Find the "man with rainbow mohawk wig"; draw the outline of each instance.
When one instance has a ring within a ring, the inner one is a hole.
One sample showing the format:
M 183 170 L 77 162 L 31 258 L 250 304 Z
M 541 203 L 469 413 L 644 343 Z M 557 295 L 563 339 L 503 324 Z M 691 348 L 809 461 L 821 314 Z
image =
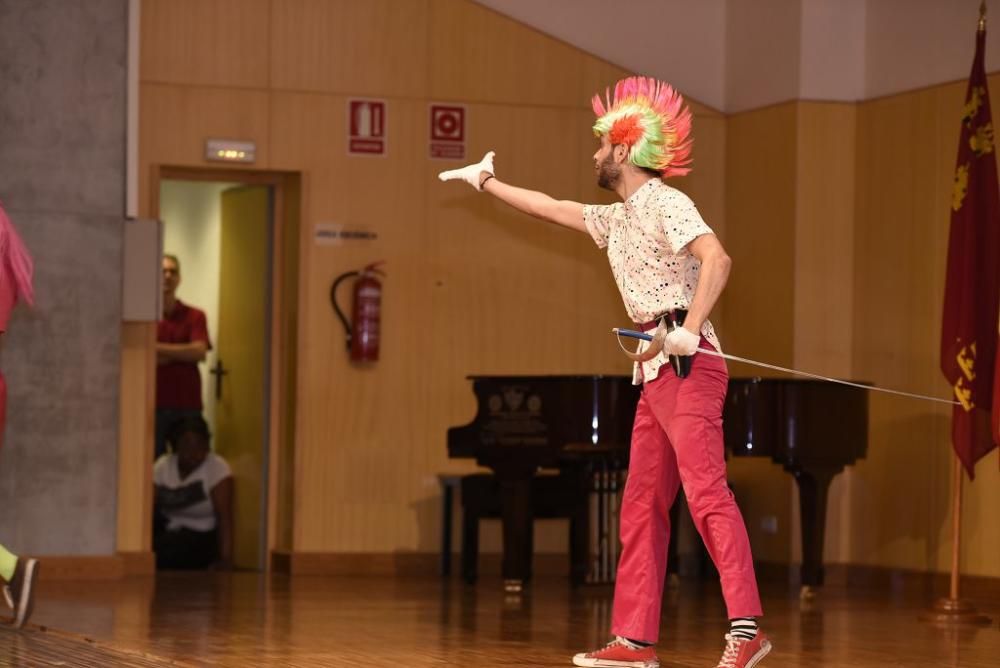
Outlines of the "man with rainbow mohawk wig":
M 629 471 L 621 509 L 622 554 L 617 571 L 612 626 L 615 639 L 603 648 L 573 657 L 577 666 L 658 668 L 654 646 L 658 639 L 670 531 L 669 510 L 682 483 L 694 521 L 719 572 L 730 624 L 724 652 L 717 668 L 750 668 L 760 663 L 772 646 L 755 621 L 762 613 L 746 527 L 726 481 L 721 414 L 728 384 L 728 372 L 723 358 L 697 354 L 699 349 L 720 350 L 720 344 L 708 317 L 727 282 L 731 260 L 688 196 L 666 184 L 664 179 L 689 173 L 691 160 L 691 115 L 680 95 L 669 85 L 651 78 L 631 77 L 618 82 L 613 94 L 595 95 L 592 102 L 597 118 L 592 130 L 601 143 L 593 157 L 598 185 L 617 193 L 622 202 L 610 205 L 585 205 L 503 183 L 495 175 L 492 150 L 477 164 L 439 174 L 441 181 L 459 179 L 532 216 L 589 234 L 600 248 L 605 249 L 628 314 L 644 331 L 656 330 L 651 344 L 634 352 L 634 383 L 643 385 L 632 432 Z
M 33 269 L 32 259 L 1 205 L 0 207 L 0 351 L 11 312 L 19 299 L 31 305 L 33 298 L 32 277 Z M 34 584 L 38 571 L 38 562 L 33 558 L 19 558 L 0 544 L 0 575 L 6 583 L 3 589 L 4 596 L 14 611 L 13 625 L 18 628 L 22 627 L 32 613 L 34 593 Z M 6 417 L 7 387 L 2 371 L 0 371 L 0 445 L 2 440 Z

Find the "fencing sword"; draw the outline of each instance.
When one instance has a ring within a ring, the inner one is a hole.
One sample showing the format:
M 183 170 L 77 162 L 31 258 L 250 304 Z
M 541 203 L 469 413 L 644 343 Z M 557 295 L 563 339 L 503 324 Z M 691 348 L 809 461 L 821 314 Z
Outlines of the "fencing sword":
M 921 400 L 952 405 L 961 405 L 958 401 L 876 386 L 862 384 L 795 369 L 719 352 L 714 350 L 698 347 L 697 352 L 737 362 L 790 374 L 861 389 L 886 393 Z M 616 336 L 619 344 L 626 353 L 630 353 L 624 346 L 621 341 L 622 336 L 649 342 L 653 340 L 654 336 L 638 331 L 620 328 L 613 328 L 612 331 Z

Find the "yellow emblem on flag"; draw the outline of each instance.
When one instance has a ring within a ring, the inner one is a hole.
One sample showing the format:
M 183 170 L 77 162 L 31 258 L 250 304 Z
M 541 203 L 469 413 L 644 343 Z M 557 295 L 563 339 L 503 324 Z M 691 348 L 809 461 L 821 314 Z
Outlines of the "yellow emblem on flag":
M 970 147 L 977 157 L 993 152 L 994 144 L 994 137 L 992 123 L 988 123 L 975 129 L 975 133 L 969 138 Z
M 956 171 L 953 190 L 953 198 L 952 207 L 955 212 L 959 211 L 964 201 L 968 188 L 969 164 L 967 163 L 958 167 Z
M 954 393 L 956 398 L 962 406 L 965 411 L 968 412 L 974 409 L 975 405 L 972 399 L 972 389 L 964 387 L 964 379 L 960 378 L 958 382 L 954 386 Z
M 977 114 L 982 102 L 983 96 L 985 93 L 983 87 L 973 87 L 970 96 L 963 109 L 962 122 L 967 125 L 971 125 L 972 120 Z
M 971 411 L 975 406 L 973 399 L 973 391 L 971 387 L 967 387 L 966 382 L 970 382 L 975 379 L 975 368 L 976 344 L 974 342 L 968 346 L 963 346 L 957 355 L 956 360 L 964 376 L 958 378 L 954 385 L 954 393 L 956 398 L 962 406 L 965 411 Z
M 975 342 L 968 346 L 963 346 L 956 357 L 957 362 L 963 373 L 970 381 L 975 379 L 975 359 L 976 351 Z

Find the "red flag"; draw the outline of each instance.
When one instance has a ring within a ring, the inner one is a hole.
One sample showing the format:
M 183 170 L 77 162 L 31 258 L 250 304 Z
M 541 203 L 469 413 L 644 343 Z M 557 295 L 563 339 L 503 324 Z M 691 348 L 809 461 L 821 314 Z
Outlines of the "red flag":
M 985 29 L 982 25 L 977 34 L 976 51 L 964 105 L 952 204 L 941 347 L 941 368 L 960 404 L 953 408 L 952 433 L 953 448 L 972 479 L 975 463 L 997 446 L 1000 436 L 995 428 L 1000 400 L 996 397 L 997 373 L 998 323 L 1000 319 L 1000 193 L 994 149 L 994 137 L 984 63 Z M 994 412 L 991 426 L 990 409 Z
M 993 404 L 992 410 L 993 420 L 993 434 L 994 442 L 1000 445 L 1000 354 L 998 354 L 996 362 L 996 367 L 994 371 Z

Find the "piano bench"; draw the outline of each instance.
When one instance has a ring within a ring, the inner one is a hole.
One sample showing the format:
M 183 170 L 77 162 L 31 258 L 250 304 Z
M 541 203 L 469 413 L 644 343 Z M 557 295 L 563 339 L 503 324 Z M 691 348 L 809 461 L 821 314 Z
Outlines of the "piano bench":
M 584 580 L 587 563 L 586 544 L 573 540 L 574 535 L 587 535 L 588 512 L 589 508 L 587 494 L 580 494 L 580 479 L 568 474 L 540 474 L 531 479 L 531 513 L 533 518 L 546 519 L 570 519 L 570 548 L 571 570 L 574 582 Z M 478 575 L 479 519 L 500 519 L 502 515 L 500 483 L 495 475 L 487 473 L 464 475 L 460 482 L 462 510 L 462 577 L 469 583 L 475 582 Z M 532 531 L 525 537 L 529 547 L 527 554 L 531 555 Z M 525 566 L 525 572 L 530 578 L 531 568 L 530 560 Z

